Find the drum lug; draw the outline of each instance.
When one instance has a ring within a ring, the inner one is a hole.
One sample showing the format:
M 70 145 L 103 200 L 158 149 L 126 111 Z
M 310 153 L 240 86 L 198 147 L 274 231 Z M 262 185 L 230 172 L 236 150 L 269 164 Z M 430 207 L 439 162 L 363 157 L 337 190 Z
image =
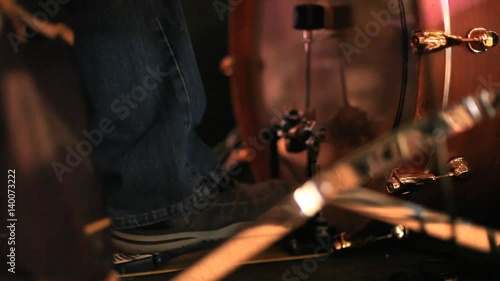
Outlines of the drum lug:
M 446 177 L 449 177 L 457 179 L 465 179 L 469 178 L 471 174 L 471 170 L 467 160 L 463 157 L 456 157 L 449 161 L 447 165 L 451 171 L 447 174 L 438 176 L 431 173 L 409 174 L 400 174 L 398 169 L 394 169 L 386 185 L 387 193 L 395 195 L 401 195 L 407 193 L 416 191 L 425 185 Z
M 413 32 L 413 36 L 411 42 L 411 46 L 413 47 L 414 53 L 420 54 L 424 54 L 436 52 L 455 46 L 459 45 L 463 43 L 467 43 L 469 50 L 474 53 L 477 54 L 485 52 L 489 49 L 496 46 L 498 44 L 499 38 L 498 33 L 494 31 L 490 31 L 483 28 L 475 28 L 469 31 L 466 38 L 459 36 L 449 34 L 442 31 L 426 30 L 417 30 Z

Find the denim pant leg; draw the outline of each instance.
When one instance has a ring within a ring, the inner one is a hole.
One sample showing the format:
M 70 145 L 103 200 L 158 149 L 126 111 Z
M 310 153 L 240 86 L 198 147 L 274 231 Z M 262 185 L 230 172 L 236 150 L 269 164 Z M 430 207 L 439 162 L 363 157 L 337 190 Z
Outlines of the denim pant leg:
M 161 221 L 179 213 L 176 203 L 188 197 L 199 184 L 201 180 L 218 166 L 216 157 L 194 132 L 194 128 L 199 124 L 205 109 L 205 98 L 202 84 L 179 0 L 110 0 L 102 1 L 88 0 L 76 11 L 75 28 L 76 38 L 75 49 L 91 107 L 90 127 L 103 132 L 103 141 L 94 148 L 94 157 L 97 171 L 102 175 L 109 200 L 108 207 L 115 228 L 122 229 L 146 225 Z

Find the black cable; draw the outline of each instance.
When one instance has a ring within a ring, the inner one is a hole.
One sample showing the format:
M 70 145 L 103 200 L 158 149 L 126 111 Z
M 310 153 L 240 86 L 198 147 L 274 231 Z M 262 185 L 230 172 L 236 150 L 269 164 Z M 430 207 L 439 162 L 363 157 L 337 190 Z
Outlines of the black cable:
M 399 5 L 401 13 L 400 12 L 400 17 L 402 33 L 402 46 L 403 50 L 402 63 L 402 79 L 398 107 L 396 116 L 393 125 L 393 130 L 396 130 L 399 126 L 401 122 L 402 115 L 405 102 L 406 91 L 408 76 L 409 47 L 408 39 L 409 37 L 408 29 L 406 19 L 406 15 L 403 0 L 399 0 Z

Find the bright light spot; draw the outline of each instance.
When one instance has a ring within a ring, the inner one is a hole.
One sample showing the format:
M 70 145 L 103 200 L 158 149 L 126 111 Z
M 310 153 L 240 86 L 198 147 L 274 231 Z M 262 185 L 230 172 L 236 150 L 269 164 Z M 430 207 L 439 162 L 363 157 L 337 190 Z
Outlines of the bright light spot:
M 407 234 L 408 236 L 408 231 L 405 226 L 401 225 L 396 225 L 393 230 L 393 234 L 396 239 L 401 239 L 406 238 Z
M 293 196 L 296 202 L 299 206 L 303 214 L 307 216 L 311 217 L 318 213 L 322 208 L 324 204 L 324 201 L 316 186 L 313 182 L 309 181 L 295 191 Z

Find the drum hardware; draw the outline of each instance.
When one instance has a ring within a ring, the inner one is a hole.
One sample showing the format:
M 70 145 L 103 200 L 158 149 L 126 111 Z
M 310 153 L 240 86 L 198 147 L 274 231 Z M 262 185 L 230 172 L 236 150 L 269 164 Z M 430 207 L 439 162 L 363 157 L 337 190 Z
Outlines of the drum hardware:
M 414 30 L 411 44 L 415 53 L 422 54 L 437 52 L 466 42 L 471 52 L 477 54 L 485 52 L 489 49 L 496 46 L 500 40 L 497 32 L 487 30 L 484 28 L 475 28 L 469 31 L 466 38 L 459 36 L 449 34 L 441 31 L 425 30 Z
M 474 248 L 480 251 L 493 251 L 499 242 L 492 244 L 485 235 L 482 240 L 477 237 L 494 231 L 477 226 L 470 227 L 470 223 L 444 214 L 435 213 L 415 204 L 405 202 L 395 198 L 384 196 L 373 191 L 354 188 L 350 191 L 348 186 L 362 185 L 365 181 L 382 170 L 380 166 L 384 166 L 393 160 L 395 155 L 401 154 L 405 158 L 409 158 L 405 151 L 417 151 L 418 144 L 411 147 L 415 137 L 419 139 L 432 138 L 429 130 L 437 129 L 446 131 L 450 135 L 461 133 L 465 130 L 472 128 L 473 124 L 487 117 L 494 118 L 496 109 L 500 106 L 500 94 L 494 94 L 484 90 L 480 96 L 466 98 L 461 105 L 440 114 L 440 119 L 446 123 L 445 127 L 437 120 L 417 129 L 425 135 L 418 136 L 408 131 L 404 142 L 400 137 L 394 136 L 394 143 L 384 142 L 379 142 L 379 152 L 366 149 L 363 157 L 351 157 L 337 164 L 337 168 L 321 175 L 309 183 L 304 184 L 300 193 L 312 200 L 319 198 L 314 204 L 305 199 L 297 200 L 298 204 L 309 213 L 328 202 L 342 208 L 360 213 L 381 221 L 397 224 L 387 236 L 370 236 L 363 238 L 359 235 L 353 239 L 347 234 L 343 233 L 333 242 L 336 250 L 365 245 L 369 242 L 390 238 L 402 239 L 407 237 L 409 229 L 420 231 L 424 230 L 430 235 L 444 239 L 455 239 L 458 244 Z M 465 158 L 458 157 L 449 161 L 448 166 L 450 170 L 449 174 L 434 177 L 441 178 L 445 177 L 466 178 L 470 175 L 470 168 Z M 495 232 L 496 239 L 500 239 L 500 232 Z M 315 185 L 316 191 L 312 190 Z
M 294 109 L 284 116 L 279 125 L 275 126 L 277 137 L 285 139 L 286 145 L 286 150 L 291 153 L 299 153 L 307 150 L 307 174 L 309 178 L 313 178 L 319 171 L 319 166 L 317 163 L 320 149 L 320 145 L 326 137 L 326 129 L 315 121 L 309 118 L 306 113 Z M 319 213 L 306 228 L 303 233 L 299 233 L 290 239 L 288 247 L 293 254 L 300 254 L 311 251 L 303 248 L 309 248 L 309 241 L 302 241 L 305 236 L 305 240 L 312 238 L 309 234 L 309 229 L 314 229 L 314 236 L 317 238 L 324 238 L 331 235 L 327 222 Z M 311 245 L 313 250 L 315 245 Z
M 369 179 L 382 174 L 384 170 L 392 166 L 400 159 L 409 159 L 418 152 L 418 145 L 412 145 L 416 141 L 432 141 L 433 130 L 440 129 L 448 136 L 455 136 L 468 130 L 480 123 L 482 117 L 493 117 L 490 113 L 496 112 L 500 105 L 500 94 L 488 93 L 483 92 L 484 98 L 478 97 L 469 98 L 468 102 L 449 108 L 433 119 L 424 119 L 409 127 L 397 131 L 376 141 L 337 163 L 297 189 L 289 196 L 260 216 L 252 226 L 241 231 L 217 249 L 205 256 L 191 267 L 173 278 L 172 281 L 196 280 L 213 281 L 222 279 L 244 262 L 270 246 L 293 230 L 305 223 L 307 219 L 315 215 L 328 203 L 382 221 L 397 225 L 402 224 L 408 229 L 425 233 L 436 238 L 445 240 L 454 239 L 457 244 L 485 253 L 492 253 L 500 242 L 500 231 L 480 226 L 458 218 L 451 219 L 448 215 L 428 210 L 422 206 L 408 202 L 361 187 Z M 401 228 L 396 228 L 395 237 L 403 237 L 406 232 Z
M 296 29 L 303 30 L 303 34 L 304 48 L 306 56 L 306 64 L 305 91 L 306 99 L 305 103 L 306 111 L 310 113 L 310 100 L 311 92 L 310 94 L 311 68 L 311 45 L 313 42 L 313 30 L 321 29 L 325 27 L 325 10 L 323 6 L 309 4 L 311 5 L 301 5 L 295 6 L 294 13 L 294 28 Z
M 455 157 L 446 164 L 451 169 L 449 173 L 442 175 L 435 175 L 431 173 L 411 174 L 401 174 L 397 169 L 393 169 L 390 177 L 386 185 L 386 189 L 389 194 L 400 195 L 416 191 L 428 184 L 444 178 L 453 178 L 459 180 L 467 180 L 471 175 L 471 170 L 467 160 L 463 157 Z
M 409 234 L 409 230 L 405 226 L 401 225 L 393 226 L 389 234 L 379 236 L 369 236 L 361 239 L 357 238 L 352 239 L 349 234 L 344 232 L 339 234 L 338 236 L 334 238 L 333 246 L 335 250 L 339 251 L 340 250 L 351 248 L 356 248 L 366 246 L 373 243 L 384 240 L 392 239 L 397 240 L 402 240 L 407 238 Z
M 394 131 L 403 123 L 429 114 L 429 99 L 443 92 L 443 103 L 453 103 L 468 93 L 476 90 L 476 84 L 468 78 L 497 73 L 498 65 L 484 57 L 468 67 L 452 67 L 470 63 L 469 59 L 474 58 L 464 46 L 445 59 L 441 56 L 429 56 L 422 61 L 410 52 L 412 31 L 420 27 L 439 30 L 444 23 L 446 33 L 453 34 L 450 30 L 464 30 L 454 34 L 465 36 L 469 27 L 485 26 L 490 30 L 499 30 L 497 22 L 488 9 L 497 8 L 498 1 L 488 0 L 466 7 L 459 4 L 450 6 L 447 1 L 411 1 L 401 0 L 398 7 L 386 7 L 387 1 L 370 1 L 361 4 L 357 1 L 348 1 L 356 15 L 353 19 L 353 26 L 369 26 L 380 34 L 376 40 L 368 41 L 369 47 L 364 48 L 363 36 L 350 32 L 320 31 L 333 36 L 334 40 L 320 43 L 320 33 L 314 34 L 316 42 L 314 48 L 326 47 L 317 53 L 313 48 L 314 60 L 331 60 L 332 69 L 339 64 L 331 58 L 341 58 L 338 53 L 338 43 L 354 43 L 361 51 L 347 67 L 349 102 L 367 113 L 367 118 L 373 126 L 373 138 L 390 130 L 388 123 L 394 123 Z M 241 29 L 250 26 L 252 30 L 251 36 L 260 40 L 257 46 L 233 48 L 241 52 L 240 57 L 246 59 L 249 51 L 255 52 L 249 56 L 264 60 L 267 71 L 257 72 L 264 78 L 257 89 L 243 91 L 248 84 L 256 80 L 252 74 L 234 80 L 242 86 L 241 96 L 257 95 L 262 94 L 269 103 L 266 114 L 275 107 L 302 101 L 302 86 L 293 96 L 289 84 L 304 70 L 296 62 L 304 52 L 302 48 L 287 52 L 280 50 L 282 46 L 291 45 L 297 36 L 295 32 L 282 28 L 287 17 L 276 17 L 279 12 L 293 9 L 294 4 L 289 1 L 278 0 L 274 1 L 256 1 L 261 5 L 257 10 L 253 5 L 240 10 L 236 16 L 237 20 L 246 14 L 251 15 L 245 24 L 235 20 L 232 32 L 234 46 L 242 41 Z M 497 161 L 497 157 L 489 155 L 481 163 L 484 153 L 480 150 L 495 144 L 493 136 L 483 137 L 497 126 L 489 122 L 476 130 L 447 143 L 452 156 L 465 154 L 473 168 L 482 174 Z M 335 78 L 325 80 L 322 86 L 324 91 L 310 101 L 318 121 L 330 124 L 325 121 L 331 116 L 328 109 L 322 110 L 321 106 L 327 103 L 334 103 L 331 107 L 340 105 L 340 91 L 342 84 L 337 81 L 338 69 L 327 73 L 325 69 L 312 67 L 311 74 L 314 80 L 317 74 Z M 371 87 L 366 87 L 366 93 L 375 93 L 382 102 L 380 106 L 374 102 L 370 103 L 367 95 L 359 96 L 365 89 L 359 86 L 368 84 L 366 69 L 371 69 L 382 77 L 401 78 L 401 87 L 382 79 Z M 329 134 L 333 137 L 326 141 L 341 153 L 334 155 L 328 162 L 333 163 L 357 147 L 343 148 L 344 143 L 334 142 L 336 126 L 327 126 Z M 482 191 L 494 181 L 492 174 L 478 175 L 477 182 L 470 181 L 464 185 L 476 184 Z M 332 212 L 332 220 L 351 229 L 365 222 L 354 222 L 357 218 L 338 217 Z M 293 171 L 306 163 L 298 162 L 288 170 L 282 166 L 284 179 L 294 180 Z M 458 204 L 461 211 L 479 211 L 473 207 L 469 209 L 470 200 L 465 199 L 467 204 Z M 370 21 L 376 13 L 379 26 L 391 26 L 379 31 Z M 474 148 L 467 144 L 478 138 L 482 140 L 483 148 Z M 434 162 L 436 155 L 424 155 L 422 162 Z M 443 164 L 450 159 L 447 155 L 436 160 Z M 430 170 L 437 175 L 447 174 L 448 169 L 438 171 Z M 257 125 L 257 129 L 267 124 L 258 124 L 259 119 L 249 116 Z M 399 166 L 399 160 L 384 171 L 389 171 Z M 281 64 L 283 60 L 294 61 L 293 70 L 290 64 Z M 281 152 L 280 159 L 289 160 L 290 156 Z M 375 189 L 378 181 L 371 181 L 368 186 Z M 400 172 L 418 173 L 422 170 L 404 170 Z M 387 53 L 387 42 L 391 42 L 391 51 Z M 463 29 L 463 22 L 473 23 Z M 258 17 L 262 18 L 262 23 L 254 21 Z M 262 104 L 261 99 L 256 99 L 255 104 Z M 330 26 L 327 13 L 326 28 Z M 397 28 L 396 23 L 401 23 L 401 29 Z M 447 53 L 451 54 L 452 48 L 448 48 Z M 388 108 L 387 102 L 393 102 Z M 339 116 L 348 116 L 342 112 Z M 429 198 L 420 198 L 428 202 Z M 431 199 L 431 204 L 438 203 Z M 393 62 L 389 68 L 388 61 Z M 312 91 L 316 92 L 314 83 Z
M 486 252 L 495 249 L 491 247 L 491 243 L 485 235 L 483 240 L 475 237 L 473 242 L 463 238 L 468 231 L 488 232 L 492 230 L 475 226 L 467 230 L 469 223 L 444 214 L 434 213 L 414 204 L 401 201 L 392 197 L 384 196 L 373 191 L 358 189 L 351 189 L 347 186 L 359 186 L 383 170 L 382 166 L 397 160 L 394 156 L 399 155 L 406 159 L 418 150 L 414 140 L 423 141 L 433 139 L 432 134 L 437 130 L 445 132 L 449 135 L 455 135 L 469 129 L 487 117 L 494 118 L 496 110 L 500 105 L 500 94 L 495 94 L 484 90 L 478 97 L 466 97 L 462 104 L 449 109 L 439 115 L 439 119 L 422 126 L 417 125 L 412 127 L 421 133 L 402 130 L 399 136 L 393 136 L 394 141 L 378 141 L 379 151 L 365 149 L 362 157 L 354 156 L 337 163 L 337 169 L 333 169 L 317 177 L 312 181 L 303 185 L 303 189 L 307 190 L 311 199 L 318 198 L 317 191 L 324 196 L 312 204 L 304 199 L 296 201 L 306 209 L 315 209 L 328 202 L 342 208 L 360 213 L 382 221 L 397 224 L 393 234 L 399 237 L 406 237 L 406 228 L 420 231 L 425 230 L 428 234 L 445 239 L 456 239 L 456 242 L 465 246 L 473 247 L 477 250 Z M 439 177 L 467 178 L 470 174 L 470 169 L 466 160 L 462 157 L 457 157 L 448 162 L 450 173 Z M 349 239 L 345 239 L 345 234 L 338 244 L 342 248 L 351 247 Z M 498 231 L 495 239 L 500 239 L 500 235 Z M 316 191 L 312 190 L 312 186 L 317 187 Z M 470 236 L 480 236 L 477 233 Z M 448 225 L 443 228 L 444 223 Z M 498 241 L 493 245 L 498 245 Z
M 307 174 L 308 178 L 313 178 L 319 170 L 317 160 L 319 155 L 320 143 L 326 138 L 326 129 L 318 124 L 313 118 L 314 114 L 310 106 L 311 92 L 311 46 L 313 42 L 313 30 L 321 29 L 325 27 L 325 7 L 318 5 L 299 5 L 294 7 L 294 28 L 303 31 L 304 50 L 306 55 L 305 76 L 305 113 L 294 109 L 289 111 L 289 113 L 283 117 L 279 125 L 275 126 L 277 138 L 284 138 L 286 142 L 286 150 L 291 153 L 299 153 L 307 150 Z M 315 238 L 308 235 L 314 228 L 315 237 L 319 239 L 330 236 L 327 221 L 318 213 L 306 227 L 293 235 L 289 242 L 289 249 L 294 254 L 299 254 L 305 251 L 309 251 L 315 248 L 309 249 L 309 239 Z M 306 241 L 303 241 L 304 236 Z
M 312 177 L 318 172 L 317 159 L 320 148 L 320 144 L 326 137 L 326 129 L 315 121 L 307 117 L 305 113 L 294 110 L 290 110 L 283 118 L 281 122 L 277 127 L 277 138 L 285 138 L 287 151 L 293 153 L 299 153 L 307 150 L 308 154 L 308 177 Z
M 410 174 L 406 173 L 401 175 L 398 169 L 393 169 L 390 177 L 386 184 L 386 189 L 389 194 L 398 196 L 410 194 L 414 195 L 415 193 L 426 185 L 437 181 L 444 178 L 453 178 L 457 180 L 467 180 L 472 174 L 469 164 L 464 157 L 457 157 L 450 160 L 446 165 L 450 171 L 446 174 L 437 176 L 431 173 Z

